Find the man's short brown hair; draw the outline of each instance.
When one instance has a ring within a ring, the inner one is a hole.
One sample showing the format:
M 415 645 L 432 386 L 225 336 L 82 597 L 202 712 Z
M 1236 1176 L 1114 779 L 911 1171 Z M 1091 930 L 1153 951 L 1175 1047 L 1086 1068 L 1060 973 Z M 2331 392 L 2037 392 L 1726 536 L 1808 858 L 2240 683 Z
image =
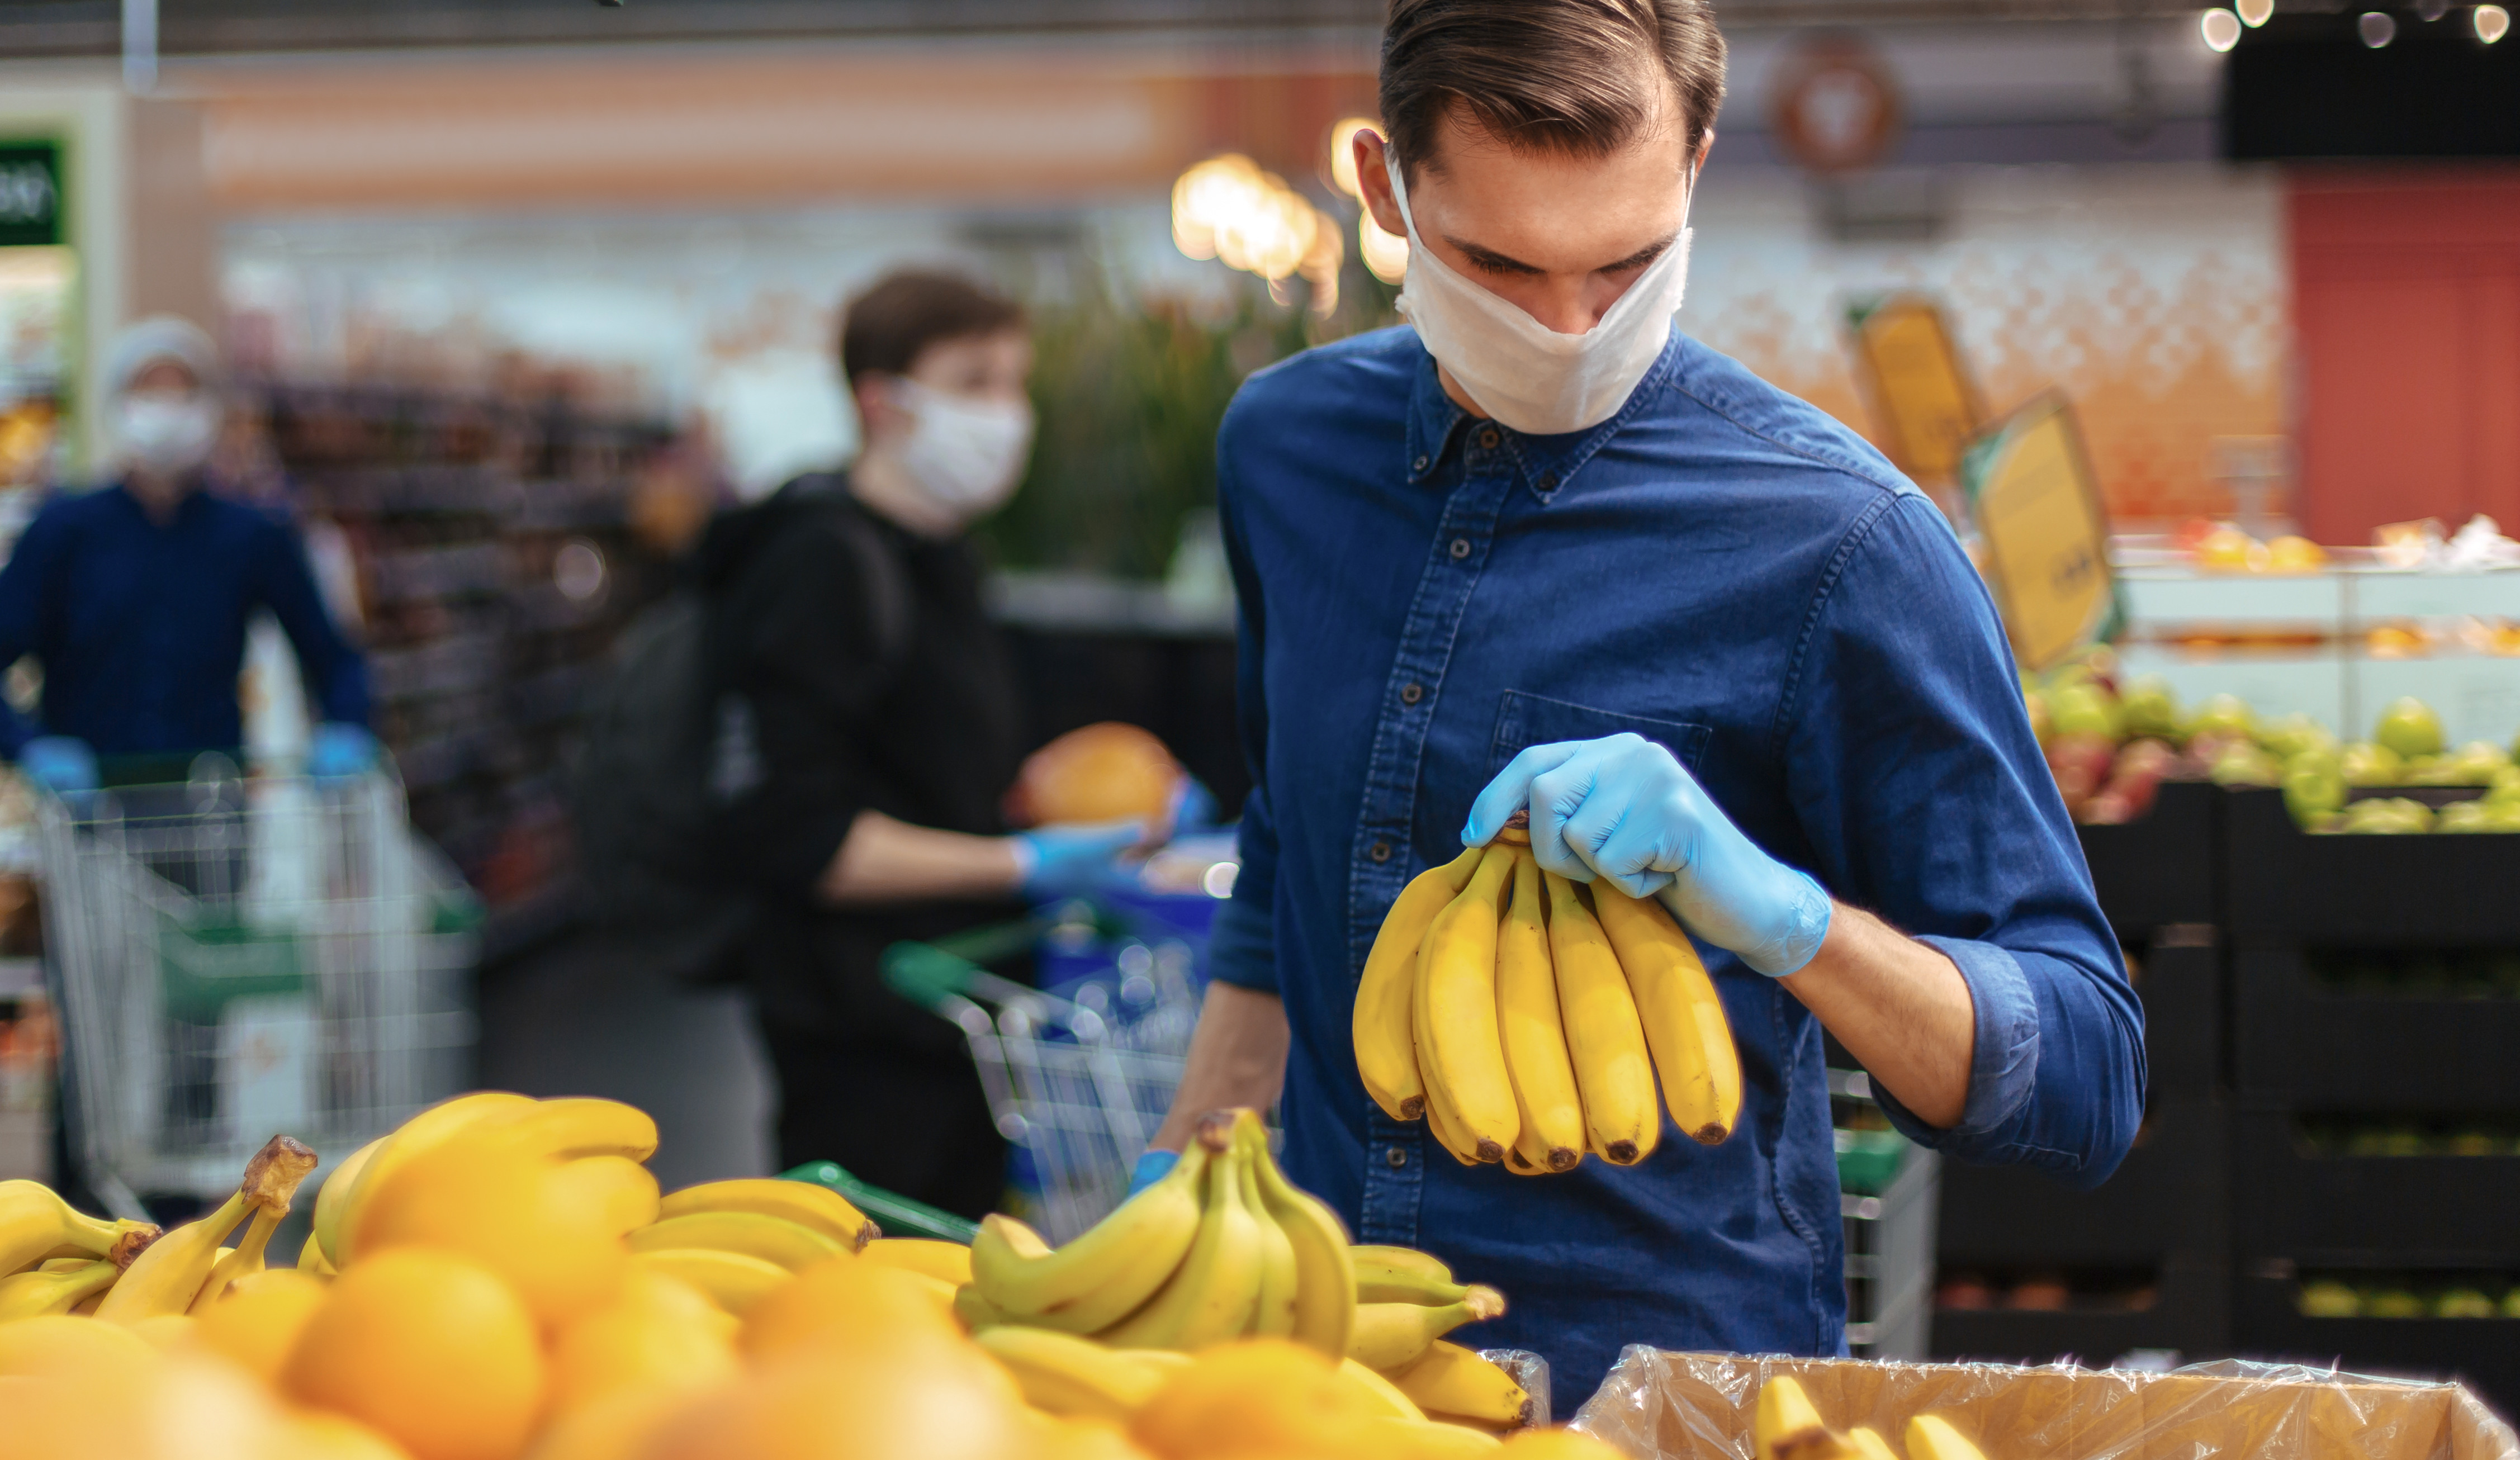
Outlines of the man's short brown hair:
M 1025 313 L 1018 303 L 960 276 L 945 272 L 912 269 L 889 273 L 846 303 L 839 340 L 842 371 L 852 386 L 865 372 L 906 375 L 929 346 L 940 341 L 1000 333 L 1025 325 Z
M 1692 157 L 1714 120 L 1724 94 L 1726 48 L 1706 0 L 1391 0 L 1381 53 L 1378 100 L 1387 139 L 1408 169 L 1434 162 L 1441 126 L 1457 105 L 1482 129 L 1514 150 L 1543 149 L 1588 157 L 1605 156 L 1634 139 L 1659 108 L 1658 87 L 1667 83 L 1677 94 Z

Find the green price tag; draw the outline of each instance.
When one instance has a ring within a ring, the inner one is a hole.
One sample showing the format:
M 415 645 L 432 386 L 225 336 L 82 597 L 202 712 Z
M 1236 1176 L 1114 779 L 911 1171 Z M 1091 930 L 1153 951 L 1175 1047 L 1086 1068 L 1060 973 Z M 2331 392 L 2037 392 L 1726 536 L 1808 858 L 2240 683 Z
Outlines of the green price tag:
M 61 151 L 57 142 L 0 142 L 0 246 L 58 245 L 64 241 Z

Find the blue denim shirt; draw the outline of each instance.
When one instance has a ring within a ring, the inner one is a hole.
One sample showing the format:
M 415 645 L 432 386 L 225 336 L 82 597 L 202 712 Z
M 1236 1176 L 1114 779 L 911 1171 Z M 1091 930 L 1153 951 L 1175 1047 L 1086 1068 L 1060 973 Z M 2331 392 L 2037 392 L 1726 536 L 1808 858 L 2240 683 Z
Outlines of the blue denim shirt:
M 1220 431 L 1220 509 L 1241 609 L 1239 715 L 1255 783 L 1242 822 L 1240 877 L 1215 930 L 1215 976 L 1282 995 L 1292 1035 L 1282 1110 L 1290 1174 L 1339 1208 L 1360 1241 L 1419 1246 L 1508 1295 L 1508 1315 L 1461 1338 L 1533 1348 L 1552 1360 L 1560 1414 L 1588 1395 L 1622 1346 L 1823 1355 L 1844 1351 L 1843 1240 L 1820 1025 L 1781 985 L 1703 949 L 1741 1049 L 1745 1108 L 1730 1141 L 1703 1149 L 1669 1126 L 1646 1163 L 1531 1178 L 1458 1164 L 1416 1123 L 1392 1123 L 1363 1090 L 1352 1053 L 1350 1012 L 1362 965 L 1384 913 L 1409 877 L 1454 856 L 1472 797 L 1524 745 L 1635 731 L 1666 745 L 1760 846 L 1951 956 L 1975 997 L 1971 1088 L 1959 1126 L 1936 1131 L 1885 1099 L 1901 1130 L 1958 1159 L 2033 1166 L 2084 1186 L 2104 1179 L 2133 1140 L 2144 1098 L 2139 1011 L 2030 725 L 1990 597 L 1937 509 L 1854 433 L 1697 342 L 1676 336 L 1616 417 L 1582 433 L 1532 437 L 1466 415 L 1447 398 L 1415 332 L 1400 328 L 1314 350 L 1252 377 Z

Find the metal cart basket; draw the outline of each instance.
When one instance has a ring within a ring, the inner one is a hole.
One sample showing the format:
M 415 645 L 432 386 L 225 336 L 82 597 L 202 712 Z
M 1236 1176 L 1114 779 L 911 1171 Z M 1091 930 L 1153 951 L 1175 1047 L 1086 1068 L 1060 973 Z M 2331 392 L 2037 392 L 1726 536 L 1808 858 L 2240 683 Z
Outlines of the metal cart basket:
M 329 1164 L 466 1083 L 473 1027 L 468 986 L 477 909 L 450 868 L 408 829 L 400 784 L 386 772 L 327 781 L 282 776 L 241 777 L 225 756 L 203 755 L 187 782 L 117 787 L 69 802 L 40 794 L 36 808 L 48 955 L 65 1016 L 68 1120 L 76 1153 L 98 1197 L 123 1215 L 140 1216 L 140 1193 L 216 1196 L 233 1188 L 246 1160 L 275 1132 L 311 1143 Z

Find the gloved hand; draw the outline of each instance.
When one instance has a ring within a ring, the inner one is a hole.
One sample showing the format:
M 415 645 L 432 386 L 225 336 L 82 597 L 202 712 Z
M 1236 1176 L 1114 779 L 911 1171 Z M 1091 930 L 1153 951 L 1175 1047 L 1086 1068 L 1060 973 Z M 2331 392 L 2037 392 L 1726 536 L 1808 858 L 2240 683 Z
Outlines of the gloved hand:
M 1664 747 L 1631 732 L 1599 739 L 1547 744 L 1524 749 L 1477 797 L 1462 836 L 1465 846 L 1491 841 L 1512 813 L 1529 806 L 1532 848 L 1541 866 L 1588 883 L 1598 874 L 1633 897 L 1657 896 L 1690 934 L 1733 952 L 1760 973 L 1778 978 L 1800 970 L 1820 949 L 1830 922 L 1831 901 L 1812 877 L 1776 861 L 1747 838 Z
M 44 735 L 27 740 L 19 752 L 17 764 L 22 775 L 66 799 L 98 789 L 99 770 L 95 752 L 80 738 L 63 735 Z
M 343 722 L 326 722 L 315 727 L 311 735 L 306 764 L 307 775 L 320 778 L 347 777 L 364 774 L 379 763 L 381 748 L 375 736 L 363 727 Z
M 1172 1171 L 1180 1159 L 1179 1153 L 1156 1149 L 1149 1149 L 1141 1155 L 1133 1168 L 1127 1194 L 1132 1197 L 1160 1180 Z
M 1215 827 L 1219 806 L 1212 792 L 1196 777 L 1184 774 L 1172 798 L 1169 819 L 1170 825 L 1176 833 L 1208 829 Z
M 1134 818 L 1107 822 L 1050 825 L 1019 833 L 1011 838 L 1017 859 L 1020 895 L 1031 902 L 1045 902 L 1088 892 L 1114 879 L 1120 855 L 1139 844 L 1146 836 L 1146 823 Z

